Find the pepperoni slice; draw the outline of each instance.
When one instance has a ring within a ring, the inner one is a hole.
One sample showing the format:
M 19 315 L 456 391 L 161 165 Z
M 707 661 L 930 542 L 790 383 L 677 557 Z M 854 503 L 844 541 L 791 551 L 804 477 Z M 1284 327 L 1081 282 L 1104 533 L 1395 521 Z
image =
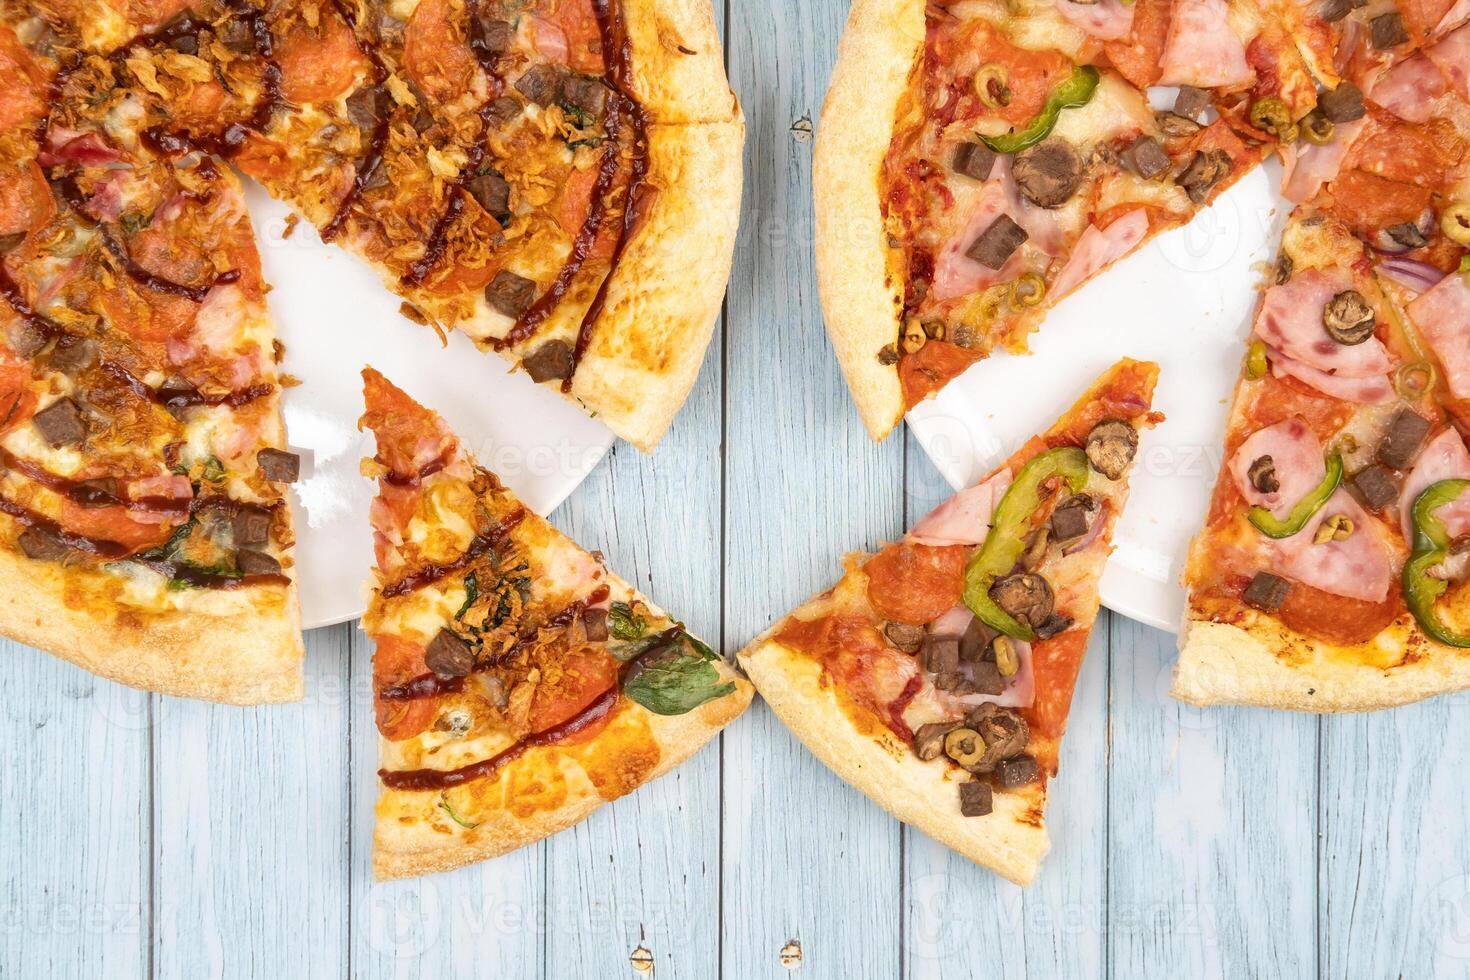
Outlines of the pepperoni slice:
M 1433 118 L 1422 124 L 1412 123 L 1370 106 L 1368 123 L 1348 154 L 1343 166 L 1368 171 L 1393 180 L 1421 184 L 1439 190 L 1451 180 L 1453 172 L 1467 155 L 1467 142 L 1448 118 Z
M 912 407 L 932 393 L 939 390 L 981 358 L 980 352 L 942 341 L 929 341 L 916 353 L 903 355 L 899 364 L 899 376 L 906 407 Z
M 547 22 L 559 30 L 565 42 L 566 62 L 573 70 L 587 74 L 602 74 L 604 67 L 599 26 L 590 0 L 551 0 L 541 5 L 554 8 L 539 15 L 538 20 Z M 545 53 L 539 42 L 541 24 L 537 24 L 538 49 Z
M 1157 83 L 1162 73 L 1161 66 L 1170 20 L 1170 0 L 1135 0 L 1132 32 L 1130 38 L 1104 42 L 1103 50 L 1108 60 L 1122 76 L 1141 90 Z
M 46 94 L 49 72 L 19 40 L 9 26 L 0 25 L 0 78 L 7 80 L 0 87 L 0 131 L 9 132 L 27 127 L 40 120 L 46 112 Z
M 1387 597 L 1380 604 L 1335 595 L 1298 582 L 1293 582 L 1285 601 L 1275 615 L 1288 627 L 1298 633 L 1334 644 L 1351 645 L 1366 643 L 1374 639 L 1405 610 L 1398 589 L 1390 589 Z
M 1431 205 L 1433 193 L 1430 189 L 1354 169 L 1342 173 L 1330 184 L 1330 210 L 1355 234 L 1370 239 L 1376 232 L 1399 223 L 1417 223 L 1422 213 Z
M 425 647 L 396 636 L 377 636 L 373 667 L 375 690 L 381 691 L 386 686 L 404 683 L 427 672 L 427 667 L 424 661 Z M 426 730 L 437 715 L 438 697 L 430 697 L 404 701 L 387 702 L 377 699 L 375 706 L 376 721 L 380 732 L 386 738 L 397 741 L 410 738 Z
M 359 425 L 371 428 L 376 436 L 378 459 L 398 475 L 415 475 L 426 463 L 452 454 L 457 449 L 457 441 L 442 419 L 419 404 L 372 368 L 363 370 L 365 410 Z
M 587 648 L 572 652 L 555 665 L 542 667 L 542 679 L 532 698 L 529 721 L 532 731 L 542 731 L 560 724 L 577 715 L 618 681 L 619 663 L 600 648 Z M 585 731 L 578 734 L 589 737 Z
M 583 170 L 572 170 L 564 183 L 562 196 L 558 206 L 558 221 L 565 232 L 575 237 L 584 224 L 592 206 L 592 196 L 598 176 L 598 166 L 593 166 Z M 597 237 L 587 258 L 605 260 L 610 259 L 617 246 L 620 229 L 620 215 L 605 214 L 599 227 Z
M 454 11 L 449 0 L 421 0 L 405 26 L 404 35 L 404 67 L 409 76 L 431 100 L 441 103 L 451 103 L 472 89 L 477 76 L 482 74 L 479 63 L 466 42 L 463 27 L 454 22 Z
M 68 530 L 87 538 L 117 542 L 135 551 L 162 545 L 182 521 L 173 519 L 166 523 L 146 522 L 133 519 L 129 510 L 122 506 L 87 508 L 63 498 L 56 521 Z
M 37 396 L 30 390 L 31 372 L 31 363 L 7 349 L 0 348 L 0 435 L 6 434 L 29 420 L 33 414 L 37 403 Z
M 790 620 L 776 636 L 776 640 L 817 660 L 836 678 L 849 697 L 870 711 L 903 739 L 912 740 L 912 733 L 902 718 L 903 711 L 922 683 L 915 658 L 897 651 L 886 643 L 876 627 L 866 617 L 845 614 L 826 616 L 812 621 Z
M 1084 630 L 1070 630 L 1051 639 L 1033 644 L 1032 653 L 1036 689 L 1035 702 L 1023 714 L 1034 732 L 1054 741 L 1060 739 L 1064 731 L 1079 671 L 1086 652 L 1088 636 Z
M 995 28 L 982 20 L 968 27 L 939 36 L 931 47 L 940 64 L 953 64 L 962 53 L 965 61 L 999 65 L 1007 70 L 1010 101 L 1002 107 L 984 107 L 973 92 L 973 76 L 953 79 L 947 103 L 958 118 L 972 119 L 982 115 L 989 119 L 1001 119 L 1017 128 L 1028 124 L 1043 108 L 1052 89 L 1071 74 L 1074 66 L 1071 61 L 1058 52 L 1023 49 L 1012 44 Z
M 862 567 L 868 578 L 868 599 L 881 618 L 913 624 L 927 624 L 959 603 L 963 588 L 964 571 L 970 549 L 964 545 L 937 547 L 903 541 L 887 546 Z
M 282 74 L 282 96 L 296 105 L 335 99 L 349 92 L 359 76 L 371 69 L 371 63 L 363 53 L 351 28 L 338 16 L 332 14 L 321 19 L 315 29 L 302 22 L 297 22 L 277 40 L 276 55 Z
M 274 182 L 285 180 L 292 175 L 293 171 L 287 150 L 282 144 L 251 131 L 247 131 L 244 143 L 232 158 L 232 162 L 243 172 L 269 186 Z
M 56 204 L 43 173 L 33 160 L 8 168 L 0 167 L 0 235 L 33 231 L 47 224 L 56 214 Z

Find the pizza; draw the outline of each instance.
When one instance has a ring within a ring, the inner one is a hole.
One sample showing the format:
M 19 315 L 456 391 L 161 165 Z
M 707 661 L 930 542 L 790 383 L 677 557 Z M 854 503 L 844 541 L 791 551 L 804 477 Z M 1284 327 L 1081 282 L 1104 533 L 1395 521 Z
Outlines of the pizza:
M 366 369 L 362 425 L 375 435 L 377 454 L 362 465 L 379 486 L 372 510 L 376 567 L 364 628 L 376 643 L 372 678 L 382 750 L 373 869 L 383 879 L 445 870 L 503 853 L 561 830 L 684 761 L 741 713 L 754 695 L 751 685 L 699 638 L 605 567 L 600 553 L 587 552 L 528 509 L 488 471 L 478 466 L 440 417 L 414 401 L 373 369 Z
M 1049 846 L 1043 815 L 1074 688 L 1099 605 L 1098 586 L 1124 502 L 1141 431 L 1162 418 L 1150 410 L 1157 366 L 1125 359 L 1106 372 L 1053 427 L 1028 441 L 997 469 L 917 522 L 902 539 L 871 555 L 849 555 L 838 583 L 792 612 L 737 655 L 739 662 L 773 710 L 824 763 L 894 815 L 1016 883 L 1029 884 Z
M 43 0 L 45 24 L 110 57 L 114 77 L 134 88 L 129 124 L 142 142 L 172 160 L 210 155 L 230 161 L 316 225 L 321 238 L 364 257 L 404 299 L 404 315 L 439 332 L 460 329 L 482 348 L 504 354 L 535 382 L 553 386 L 644 450 L 656 444 L 690 389 L 708 344 L 728 274 L 739 205 L 744 119 L 725 79 L 721 50 L 708 0 L 293 0 L 257 5 L 249 0 L 167 0 L 138 4 Z
M 906 410 L 997 349 L 1020 351 L 1051 306 L 1153 236 L 1187 222 L 1300 128 L 1298 122 L 1315 108 L 1317 88 L 1293 37 L 1270 11 L 1249 0 L 1035 0 L 1019 4 L 990 0 L 858 0 L 853 6 L 822 116 L 814 169 L 819 287 L 828 329 L 866 428 L 877 439 L 887 434 Z M 1147 91 L 1154 86 L 1177 86 L 1170 108 L 1155 111 Z
M 1224 462 L 1205 525 L 1191 547 L 1184 577 L 1189 596 L 1173 693 L 1191 703 L 1244 703 L 1313 711 L 1348 711 L 1387 707 L 1470 687 L 1470 599 L 1464 587 L 1470 513 L 1461 494 L 1470 479 L 1470 455 L 1464 440 L 1470 416 L 1470 38 L 1470 10 L 1432 4 L 1345 11 L 1323 5 L 1331 31 L 1320 35 L 1338 77 L 1320 102 L 1335 118 L 1331 139 L 1288 153 L 1284 191 L 1299 204 L 1283 234 L 1278 262 L 1262 295 L 1227 425 Z
M 29 13 L 6 6 L 0 21 L 0 454 L 0 632 L 123 683 L 172 694 L 240 704 L 292 700 L 302 694 L 302 657 L 291 517 L 284 488 L 298 476 L 300 460 L 286 449 L 280 409 L 279 347 L 266 309 L 260 263 L 237 177 L 203 157 L 172 159 L 143 145 L 135 128 L 143 89 L 119 79 L 119 61 L 75 47 Z

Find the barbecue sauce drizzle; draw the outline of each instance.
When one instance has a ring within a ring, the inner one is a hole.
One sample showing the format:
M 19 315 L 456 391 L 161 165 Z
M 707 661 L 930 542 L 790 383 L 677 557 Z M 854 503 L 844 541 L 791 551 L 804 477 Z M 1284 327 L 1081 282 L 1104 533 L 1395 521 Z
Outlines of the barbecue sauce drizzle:
M 358 36 L 358 24 L 355 11 L 343 0 L 332 0 L 332 5 L 342 17 L 353 33 L 359 48 L 368 58 L 373 67 L 376 95 L 374 100 L 375 114 L 373 129 L 369 137 L 369 146 L 356 166 L 353 182 L 339 203 L 331 219 L 321 229 L 320 236 L 324 242 L 331 242 L 339 235 L 351 211 L 352 206 L 361 196 L 381 165 L 387 142 L 390 121 L 389 114 L 382 110 L 382 98 L 388 95 L 384 85 L 390 73 L 383 62 L 376 41 L 365 41 Z
M 461 556 L 451 562 L 426 565 L 383 587 L 380 594 L 385 598 L 400 596 L 416 590 L 467 568 L 483 555 L 498 545 L 525 517 L 525 511 L 519 508 L 506 516 L 493 528 L 475 537 Z

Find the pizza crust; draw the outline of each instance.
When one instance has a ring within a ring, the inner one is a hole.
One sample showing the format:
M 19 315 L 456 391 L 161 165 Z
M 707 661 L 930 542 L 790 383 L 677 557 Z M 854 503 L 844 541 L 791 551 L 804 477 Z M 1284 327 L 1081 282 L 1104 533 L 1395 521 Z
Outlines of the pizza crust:
M 293 702 L 303 698 L 303 650 L 299 611 L 294 588 L 271 586 L 253 589 L 253 607 L 231 616 L 211 616 L 181 611 L 146 617 L 122 607 L 106 622 L 67 599 L 69 585 L 60 567 L 43 565 L 7 551 L 0 551 L 0 634 L 51 653 L 96 674 L 129 686 L 175 696 L 239 705 Z
M 1385 668 L 1320 656 L 1298 665 L 1279 658 L 1263 638 L 1235 625 L 1205 621 L 1186 621 L 1180 635 L 1180 657 L 1175 669 L 1171 696 L 1197 706 L 1236 704 L 1313 712 L 1353 712 L 1388 708 L 1470 688 L 1470 655 L 1459 655 L 1436 648 L 1403 665 Z
M 679 123 L 735 122 L 740 116 L 739 105 L 726 79 L 723 51 L 710 0 L 623 0 L 623 17 L 631 47 L 632 87 L 650 122 Z
M 584 746 L 570 751 L 554 746 L 533 749 L 491 778 L 509 783 L 518 772 L 555 765 L 567 784 L 566 798 L 558 806 L 519 817 L 507 809 L 498 809 L 472 829 L 445 825 L 438 791 L 382 791 L 378 806 L 373 859 L 375 877 L 379 880 L 413 877 L 452 869 L 507 853 L 578 823 L 607 802 L 571 753 L 578 751 L 594 754 L 623 731 L 646 727 L 660 751 L 656 765 L 630 791 L 665 774 L 693 755 L 748 707 L 755 690 L 726 663 L 718 663 L 723 678 L 737 683 L 737 691 L 678 716 L 659 716 L 624 698 L 608 727 Z
M 738 114 L 734 120 L 722 123 L 648 126 L 649 182 L 658 191 L 612 275 L 603 312 L 593 331 L 591 345 L 574 376 L 573 395 L 617 433 L 643 451 L 653 450 L 694 385 L 718 316 L 729 275 L 740 211 L 744 122 Z
M 993 812 L 985 817 L 965 817 L 959 812 L 958 787 L 962 773 L 942 760 L 920 761 L 909 746 L 882 731 L 878 736 L 859 730 L 838 700 L 834 686 L 823 679 L 820 664 L 764 636 L 739 653 L 738 660 L 776 715 L 825 765 L 901 821 L 910 824 L 964 856 L 1021 886 L 1031 883 L 1050 845 L 1043 821 L 1044 793 L 1036 786 L 1025 792 L 995 792 Z
M 813 170 L 813 186 L 816 222 L 816 264 L 819 292 L 829 335 L 866 429 L 873 438 L 881 439 L 893 429 L 903 414 L 903 398 L 896 365 L 879 364 L 878 350 L 896 341 L 902 310 L 902 284 L 887 246 L 880 197 L 880 172 L 891 143 L 899 104 L 906 92 L 926 35 L 923 0 L 854 0 L 819 123 Z

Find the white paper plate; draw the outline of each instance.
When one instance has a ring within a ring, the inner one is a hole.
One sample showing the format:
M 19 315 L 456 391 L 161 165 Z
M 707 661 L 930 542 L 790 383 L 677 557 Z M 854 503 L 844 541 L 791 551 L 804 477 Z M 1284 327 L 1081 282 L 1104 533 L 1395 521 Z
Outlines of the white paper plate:
M 1270 262 L 1290 205 L 1279 200 L 1280 175 L 1274 161 L 1254 171 L 1185 227 L 1159 237 L 1061 303 L 1032 340 L 1032 356 L 997 356 L 977 364 L 907 416 L 912 432 L 952 489 L 970 485 L 1033 434 L 1049 425 L 1090 381 L 1122 356 L 1159 362 L 1162 371 L 1154 405 L 1168 420 L 1144 437 L 1133 476 L 1130 502 L 1115 534 L 1116 549 L 1101 583 L 1102 601 L 1111 609 L 1159 628 L 1176 631 L 1183 615 L 1184 595 L 1179 582 L 1188 543 L 1200 527 L 1221 461 L 1224 423 L 1263 276 L 1262 263 Z M 948 495 L 949 488 L 935 487 L 911 511 L 915 518 Z
M 303 456 L 303 477 L 293 488 L 298 578 L 304 627 L 314 628 L 355 618 L 365 609 L 365 585 L 373 559 L 368 510 L 376 485 L 359 475 L 359 460 L 374 453 L 373 437 L 356 429 L 362 410 L 360 368 L 369 363 L 414 397 L 443 415 L 472 452 L 539 514 L 548 514 L 577 487 L 613 443 L 612 432 L 549 389 L 533 384 L 524 373 L 508 374 L 509 363 L 496 356 L 479 352 L 460 334 L 453 334 L 445 351 L 429 329 L 409 322 L 398 313 L 400 303 L 367 265 L 341 250 L 322 243 L 311 225 L 301 221 L 288 240 L 282 237 L 289 209 L 247 182 L 246 195 L 256 226 L 266 280 L 274 286 L 268 302 L 286 353 L 283 369 L 303 383 L 285 391 L 284 410 L 290 445 Z

